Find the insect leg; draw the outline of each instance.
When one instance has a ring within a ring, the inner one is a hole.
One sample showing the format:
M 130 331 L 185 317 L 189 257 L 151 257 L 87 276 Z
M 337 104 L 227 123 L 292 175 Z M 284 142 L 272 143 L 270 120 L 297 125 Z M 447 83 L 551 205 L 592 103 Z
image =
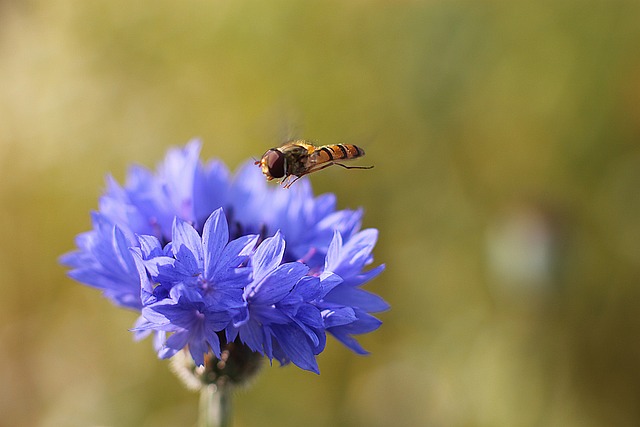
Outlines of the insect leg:
M 306 174 L 307 174 L 318 171 L 333 165 L 336 164 L 338 164 L 332 161 L 330 162 L 314 166 L 308 169 L 305 173 Z
M 284 187 L 282 188 L 287 188 L 290 186 L 289 182 L 292 175 L 287 175 L 279 181 L 279 185 L 280 184 Z
M 333 164 L 340 166 L 346 169 L 371 169 L 375 166 L 372 165 L 368 166 L 351 166 L 345 165 L 341 163 L 334 162 Z
M 292 181 L 290 178 L 295 175 L 290 175 L 283 179 L 282 183 L 284 188 L 290 188 L 292 184 L 302 177 L 313 172 L 315 172 L 334 165 L 338 165 L 346 169 L 369 169 L 373 168 L 373 165 L 369 166 L 350 166 L 335 162 L 331 161 L 333 162 L 328 162 L 323 164 L 314 166 L 310 168 L 306 171 L 298 176 L 296 176 Z
M 299 175 L 301 176 L 295 176 L 295 178 L 296 179 L 291 180 L 286 185 L 285 184 L 283 188 L 290 188 L 293 183 L 294 183 L 304 175 Z M 294 176 L 294 175 L 292 175 L 288 177 Z

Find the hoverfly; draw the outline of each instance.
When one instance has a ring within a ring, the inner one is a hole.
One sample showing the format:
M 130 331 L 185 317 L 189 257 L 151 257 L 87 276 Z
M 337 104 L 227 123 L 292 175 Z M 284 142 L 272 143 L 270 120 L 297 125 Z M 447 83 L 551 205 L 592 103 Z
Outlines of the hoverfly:
M 288 188 L 296 181 L 303 176 L 323 169 L 336 164 L 346 169 L 370 169 L 374 166 L 348 166 L 338 162 L 340 160 L 350 160 L 365 156 L 364 150 L 356 145 L 348 144 L 342 144 L 315 146 L 305 140 L 292 140 L 280 147 L 268 149 L 260 160 L 254 163 L 260 166 L 267 180 L 280 179 L 280 183 L 284 184 L 284 188 Z

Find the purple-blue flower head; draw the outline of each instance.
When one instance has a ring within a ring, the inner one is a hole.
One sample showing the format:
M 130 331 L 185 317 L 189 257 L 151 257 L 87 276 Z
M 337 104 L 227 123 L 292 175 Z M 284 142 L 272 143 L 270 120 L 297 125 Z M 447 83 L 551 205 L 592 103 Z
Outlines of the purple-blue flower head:
M 202 365 L 208 352 L 219 358 L 226 345 L 242 345 L 282 364 L 292 363 L 304 369 L 319 373 L 316 357 L 325 349 L 327 331 L 356 353 L 366 353 L 353 336 L 376 330 L 382 323 L 370 314 L 388 309 L 388 305 L 378 296 L 362 289 L 363 285 L 379 274 L 385 266 L 370 267 L 377 234 L 376 229 L 360 230 L 363 210 L 338 210 L 333 193 L 314 197 L 308 179 L 301 179 L 289 189 L 267 185 L 259 169 L 248 161 L 232 175 L 221 161 L 199 161 L 200 143 L 194 140 L 183 148 L 170 150 L 155 172 L 137 166 L 130 169 L 124 186 L 108 176 L 106 192 L 100 199 L 98 212 L 93 213 L 93 229 L 77 236 L 77 250 L 63 256 L 60 262 L 72 268 L 68 275 L 80 282 L 99 289 L 116 305 L 137 311 L 141 315 L 133 329 L 138 337 L 154 332 L 159 357 L 166 358 L 181 350 L 188 350 L 196 364 Z
M 314 356 L 321 352 L 325 344 L 323 325 L 320 310 L 312 304 L 321 296 L 320 278 L 308 275 L 309 267 L 299 261 L 282 263 L 285 249 L 285 242 L 280 231 L 273 236 L 263 241 L 252 258 L 253 273 L 251 282 L 244 288 L 244 295 L 248 308 L 248 316 L 229 329 L 228 340 L 233 341 L 238 335 L 242 342 L 254 351 L 267 355 L 271 359 L 276 358 L 282 365 L 291 362 L 304 369 L 319 372 Z
M 94 230 L 77 235 L 76 242 L 79 250 L 63 255 L 60 260 L 62 263 L 73 268 L 68 275 L 76 280 L 101 290 L 105 296 L 117 305 L 139 311 L 142 306 L 140 299 L 140 282 L 137 276 L 134 260 L 129 250 L 130 246 L 135 245 L 134 239 L 128 238 L 118 226 L 111 223 L 99 212 L 92 215 Z

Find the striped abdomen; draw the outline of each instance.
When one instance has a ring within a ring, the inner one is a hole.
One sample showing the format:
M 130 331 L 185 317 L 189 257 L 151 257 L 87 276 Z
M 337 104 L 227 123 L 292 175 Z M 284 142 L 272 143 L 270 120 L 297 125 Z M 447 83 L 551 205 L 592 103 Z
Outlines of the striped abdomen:
M 348 160 L 358 158 L 365 155 L 364 149 L 352 144 L 337 144 L 333 145 L 327 145 L 319 147 L 309 156 L 314 159 L 317 164 L 341 160 Z

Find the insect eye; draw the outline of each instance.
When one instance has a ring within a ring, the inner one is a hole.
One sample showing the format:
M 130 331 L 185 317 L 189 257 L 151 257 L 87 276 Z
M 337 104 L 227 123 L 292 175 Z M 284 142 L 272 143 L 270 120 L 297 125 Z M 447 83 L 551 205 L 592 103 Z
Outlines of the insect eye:
M 268 168 L 269 174 L 274 178 L 280 178 L 284 177 L 285 173 L 284 168 L 284 154 L 277 150 L 271 148 L 265 155 L 266 164 Z

